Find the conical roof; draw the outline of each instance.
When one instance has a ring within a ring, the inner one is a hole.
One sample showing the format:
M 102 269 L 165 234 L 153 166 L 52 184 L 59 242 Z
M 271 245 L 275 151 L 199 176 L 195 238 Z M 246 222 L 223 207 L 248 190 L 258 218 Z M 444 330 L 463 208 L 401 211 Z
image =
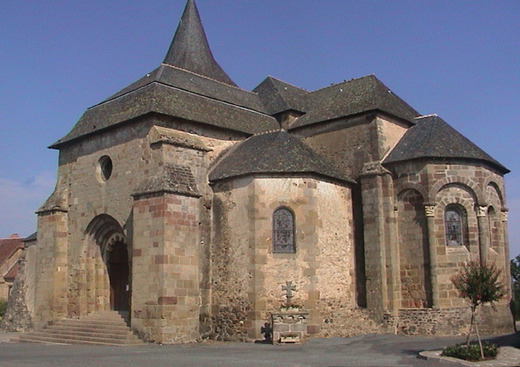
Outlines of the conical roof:
M 194 0 L 188 0 L 174 37 L 163 63 L 169 65 L 174 66 L 233 86 L 237 86 L 223 70 L 218 64 L 214 58 L 210 49 L 197 7 Z
M 102 102 L 88 109 L 68 134 L 49 147 L 58 149 L 78 139 L 152 113 L 169 116 L 249 135 L 272 130 L 279 127 L 276 119 L 268 115 L 258 94 L 238 88 L 225 73 L 214 59 L 209 47 L 194 0 L 188 0 L 179 25 L 164 61 L 159 67 Z
M 283 130 L 278 130 L 253 136 L 241 143 L 223 157 L 212 170 L 209 176 L 210 181 L 215 181 L 253 174 L 295 176 L 315 175 L 327 177 L 346 182 L 354 182 L 353 180 L 343 175 L 323 158 L 300 140 Z
M 425 158 L 460 159 L 486 162 L 504 174 L 510 171 L 461 134 L 442 119 L 436 115 L 426 115 L 416 119 L 416 124 L 408 130 L 384 161 L 384 163 L 391 163 L 410 160 Z

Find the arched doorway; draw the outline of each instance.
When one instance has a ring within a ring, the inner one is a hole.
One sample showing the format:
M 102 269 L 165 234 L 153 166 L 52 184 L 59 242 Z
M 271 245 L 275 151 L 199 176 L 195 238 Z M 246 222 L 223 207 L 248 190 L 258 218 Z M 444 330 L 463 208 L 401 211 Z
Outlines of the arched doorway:
M 87 253 L 87 261 L 93 261 L 94 265 L 86 266 L 86 276 L 88 305 L 95 301 L 95 308 L 89 306 L 87 312 L 110 309 L 120 313 L 128 319 L 130 309 L 131 289 L 131 254 L 122 226 L 112 217 L 103 213 L 92 220 L 87 229 L 90 249 Z
M 123 312 L 128 312 L 129 310 L 130 289 L 129 280 L 129 267 L 128 250 L 126 245 L 123 241 L 118 241 L 112 245 L 111 249 L 107 257 L 107 268 L 109 277 L 110 289 L 110 309 Z

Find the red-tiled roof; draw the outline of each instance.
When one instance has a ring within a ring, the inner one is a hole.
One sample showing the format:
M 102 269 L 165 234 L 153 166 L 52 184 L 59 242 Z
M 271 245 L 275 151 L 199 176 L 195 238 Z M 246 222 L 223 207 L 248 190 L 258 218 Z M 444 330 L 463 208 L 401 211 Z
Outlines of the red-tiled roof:
M 0 266 L 12 256 L 19 249 L 23 249 L 24 245 L 23 240 L 24 239 L 17 236 L 11 236 L 11 238 L 5 239 L 0 239 Z
M 7 273 L 7 274 L 4 275 L 4 279 L 9 282 L 13 282 L 16 277 L 17 276 L 19 267 L 18 262 L 16 263 L 15 263 Z

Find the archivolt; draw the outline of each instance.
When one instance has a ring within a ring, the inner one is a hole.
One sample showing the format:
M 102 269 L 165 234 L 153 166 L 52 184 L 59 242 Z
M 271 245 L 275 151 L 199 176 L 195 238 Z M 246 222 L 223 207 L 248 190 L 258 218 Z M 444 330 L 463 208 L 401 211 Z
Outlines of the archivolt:
M 465 177 L 459 176 L 454 176 L 450 177 L 446 177 L 440 180 L 434 184 L 431 188 L 429 192 L 428 199 L 431 202 L 435 202 L 435 199 L 438 193 L 448 185 L 457 185 L 465 188 L 475 197 L 477 205 L 485 205 L 486 201 L 482 190 L 478 188 L 477 184 L 473 181 Z
M 106 262 L 108 255 L 111 251 L 115 243 L 120 242 L 126 243 L 126 239 L 121 226 L 114 218 L 106 214 L 102 214 L 95 217 L 88 226 L 86 232 L 87 236 L 97 244 L 100 248 L 103 259 Z
M 502 191 L 497 183 L 491 180 L 487 181 L 485 186 L 486 188 L 489 186 L 490 186 L 495 189 L 500 201 L 501 208 L 497 208 L 499 209 L 503 209 L 505 205 L 505 203 L 504 196 Z M 489 199 L 488 197 L 488 203 L 490 200 Z
M 421 196 L 423 201 L 428 197 L 427 192 L 424 186 L 420 184 L 407 182 L 409 183 L 407 183 L 399 187 L 401 189 L 400 190 L 396 197 L 398 198 L 406 192 L 411 190 L 414 191 L 418 192 Z

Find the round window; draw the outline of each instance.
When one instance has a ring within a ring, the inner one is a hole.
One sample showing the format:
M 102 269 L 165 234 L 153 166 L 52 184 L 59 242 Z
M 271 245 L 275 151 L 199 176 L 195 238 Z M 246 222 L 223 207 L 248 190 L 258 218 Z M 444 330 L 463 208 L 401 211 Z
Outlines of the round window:
M 100 176 L 103 181 L 107 181 L 110 177 L 112 173 L 113 166 L 112 161 L 109 156 L 104 156 L 99 159 L 98 166 L 98 172 Z

